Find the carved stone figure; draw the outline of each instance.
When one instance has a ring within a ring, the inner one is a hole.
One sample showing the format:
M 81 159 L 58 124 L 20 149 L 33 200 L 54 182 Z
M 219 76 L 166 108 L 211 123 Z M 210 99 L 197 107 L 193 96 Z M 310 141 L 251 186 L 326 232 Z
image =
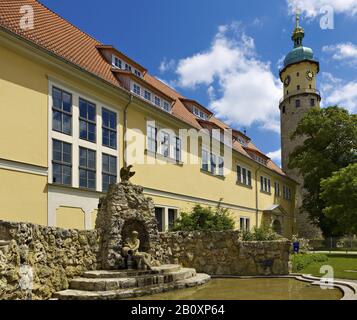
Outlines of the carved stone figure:
M 127 166 L 129 167 L 125 167 L 121 168 L 120 173 L 121 181 L 124 182 L 128 182 L 135 174 L 135 172 L 131 172 L 131 169 L 134 167 L 131 165 Z
M 129 263 L 132 258 L 137 264 L 137 268 L 140 269 L 147 269 L 151 270 L 152 266 L 152 259 L 150 254 L 148 253 L 143 252 L 139 252 L 140 242 L 137 231 L 133 231 L 130 237 L 126 239 L 124 246 L 122 250 L 123 252 L 123 256 L 128 259 Z

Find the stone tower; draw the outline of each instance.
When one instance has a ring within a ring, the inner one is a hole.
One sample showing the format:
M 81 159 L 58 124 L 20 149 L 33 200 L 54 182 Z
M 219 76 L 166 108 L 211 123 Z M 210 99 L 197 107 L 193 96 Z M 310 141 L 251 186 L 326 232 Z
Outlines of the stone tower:
M 303 47 L 304 30 L 299 24 L 299 15 L 296 16 L 296 26 L 291 37 L 294 43 L 293 51 L 289 52 L 284 61 L 284 65 L 280 72 L 280 78 L 283 83 L 283 97 L 280 102 L 279 106 L 280 110 L 281 128 L 282 166 L 283 170 L 292 178 L 300 183 L 297 194 L 297 208 L 301 206 L 302 202 L 303 188 L 303 180 L 299 173 L 296 169 L 293 170 L 288 168 L 289 160 L 289 156 L 297 146 L 303 143 L 304 139 L 300 138 L 292 140 L 290 138 L 301 118 L 312 108 L 319 108 L 321 99 L 320 93 L 316 88 L 316 77 L 319 71 L 319 62 L 314 57 L 312 48 Z M 319 232 L 310 222 L 307 214 L 297 209 L 296 216 L 295 214 L 299 236 L 304 237 L 315 237 Z

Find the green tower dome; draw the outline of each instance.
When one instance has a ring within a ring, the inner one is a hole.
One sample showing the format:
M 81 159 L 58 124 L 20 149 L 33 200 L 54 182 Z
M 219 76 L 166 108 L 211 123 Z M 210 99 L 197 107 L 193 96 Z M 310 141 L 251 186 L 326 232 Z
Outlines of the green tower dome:
M 284 61 L 284 68 L 292 64 L 294 64 L 302 61 L 309 60 L 314 62 L 318 62 L 314 58 L 313 50 L 311 48 L 305 47 L 303 46 L 302 42 L 305 35 L 304 29 L 300 26 L 299 25 L 299 16 L 297 13 L 296 20 L 296 27 L 292 35 L 292 39 L 294 43 L 294 48 L 286 57 Z

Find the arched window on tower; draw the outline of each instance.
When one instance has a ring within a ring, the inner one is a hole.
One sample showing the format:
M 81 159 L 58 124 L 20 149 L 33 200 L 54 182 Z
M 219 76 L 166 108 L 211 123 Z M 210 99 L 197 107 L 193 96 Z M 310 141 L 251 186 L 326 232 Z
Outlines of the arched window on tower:
M 286 107 L 284 105 L 282 108 L 282 112 L 284 115 L 286 111 Z
M 296 109 L 297 107 L 298 109 L 301 105 L 301 102 L 298 98 L 295 102 Z

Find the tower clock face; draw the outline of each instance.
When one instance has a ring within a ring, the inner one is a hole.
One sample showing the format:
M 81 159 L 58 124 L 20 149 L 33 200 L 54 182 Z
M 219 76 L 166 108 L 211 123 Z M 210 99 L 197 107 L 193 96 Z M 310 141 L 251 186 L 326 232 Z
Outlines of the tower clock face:
M 289 75 L 287 76 L 286 77 L 284 81 L 284 86 L 287 87 L 288 87 L 291 81 L 291 77 Z
M 312 80 L 314 76 L 314 72 L 309 70 L 306 72 L 306 78 L 311 81 Z

